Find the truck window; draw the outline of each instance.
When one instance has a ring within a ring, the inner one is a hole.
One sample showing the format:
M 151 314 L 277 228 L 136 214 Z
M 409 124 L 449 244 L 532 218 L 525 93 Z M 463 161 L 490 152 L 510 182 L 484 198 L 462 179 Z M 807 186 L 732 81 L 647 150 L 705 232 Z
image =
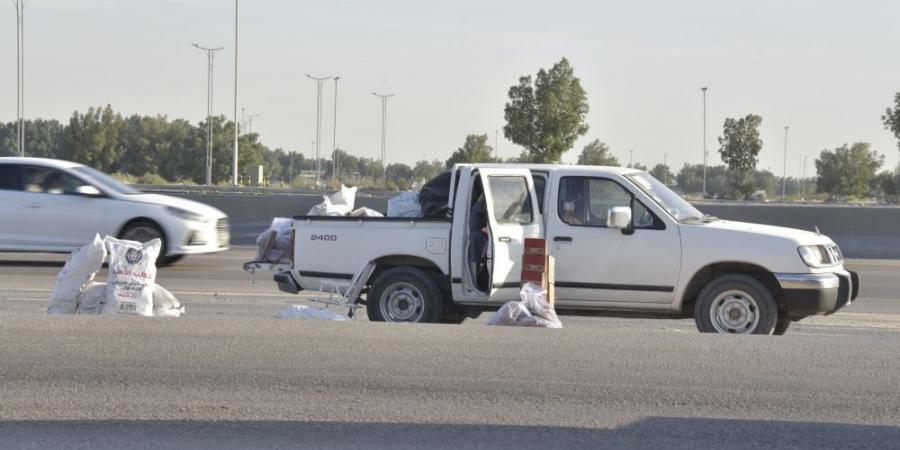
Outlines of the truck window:
M 532 172 L 532 177 L 535 189 L 538 205 L 539 212 L 542 214 L 544 213 L 544 206 L 545 200 L 544 196 L 546 191 L 546 187 L 547 179 L 545 174 Z
M 502 224 L 531 224 L 534 219 L 530 194 L 526 178 L 515 176 L 490 176 L 488 181 L 492 198 L 492 208 L 497 221 Z
M 633 227 L 637 229 L 657 229 L 665 227 L 654 214 L 638 201 L 634 199 L 632 194 L 619 184 L 609 179 L 584 177 L 563 177 L 560 183 L 558 205 L 558 215 L 563 222 L 572 225 L 578 225 L 600 227 L 607 227 L 607 221 L 609 210 L 614 207 L 628 207 L 632 208 Z

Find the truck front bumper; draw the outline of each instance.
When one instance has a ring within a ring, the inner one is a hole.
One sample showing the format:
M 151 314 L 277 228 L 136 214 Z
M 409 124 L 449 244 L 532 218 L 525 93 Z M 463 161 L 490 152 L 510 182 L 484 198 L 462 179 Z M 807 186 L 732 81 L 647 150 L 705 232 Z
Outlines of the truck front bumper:
M 859 275 L 854 271 L 840 270 L 835 272 L 798 274 L 788 273 L 776 273 L 775 276 L 783 291 L 784 306 L 788 315 L 795 318 L 822 314 L 831 314 L 848 305 L 859 296 Z

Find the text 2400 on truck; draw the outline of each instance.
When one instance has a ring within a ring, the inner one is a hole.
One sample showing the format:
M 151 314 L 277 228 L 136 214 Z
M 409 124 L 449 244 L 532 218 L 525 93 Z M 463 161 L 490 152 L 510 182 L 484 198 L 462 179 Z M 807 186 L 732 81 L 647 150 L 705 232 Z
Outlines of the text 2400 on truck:
M 791 322 L 812 315 L 833 313 L 856 299 L 860 288 L 858 274 L 844 269 L 842 253 L 832 239 L 815 232 L 723 220 L 705 215 L 646 172 L 623 168 L 557 165 L 457 165 L 452 169 L 446 217 L 420 219 L 299 216 L 294 218 L 294 263 L 274 276 L 280 290 L 293 293 L 320 287 L 322 283 L 347 282 L 371 261 L 376 264 L 374 272 L 365 280 L 360 301 L 365 304 L 369 320 L 399 322 L 457 322 L 518 298 L 524 239 L 530 237 L 546 238 L 555 263 L 556 308 L 570 312 L 603 311 L 650 317 L 693 317 L 700 332 L 771 334 L 783 334 Z

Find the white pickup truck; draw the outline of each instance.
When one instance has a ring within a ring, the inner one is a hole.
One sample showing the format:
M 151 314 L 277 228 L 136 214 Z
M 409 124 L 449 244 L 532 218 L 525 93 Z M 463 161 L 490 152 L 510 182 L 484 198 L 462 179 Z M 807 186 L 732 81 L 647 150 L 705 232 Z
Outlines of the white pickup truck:
M 791 322 L 813 314 L 831 314 L 855 300 L 860 288 L 858 274 L 844 269 L 841 252 L 831 239 L 816 232 L 722 220 L 705 215 L 645 171 L 597 166 L 478 164 L 453 167 L 446 218 L 391 218 L 294 216 L 294 251 L 292 267 L 282 267 L 274 277 L 280 290 L 293 293 L 332 284 L 347 283 L 371 261 L 376 265 L 370 276 L 356 284 L 362 286 L 359 302 L 365 304 L 369 320 L 403 322 L 454 322 L 518 298 L 524 237 L 544 237 L 555 260 L 556 308 L 567 311 L 666 317 L 693 317 L 700 332 L 771 334 L 783 334 Z

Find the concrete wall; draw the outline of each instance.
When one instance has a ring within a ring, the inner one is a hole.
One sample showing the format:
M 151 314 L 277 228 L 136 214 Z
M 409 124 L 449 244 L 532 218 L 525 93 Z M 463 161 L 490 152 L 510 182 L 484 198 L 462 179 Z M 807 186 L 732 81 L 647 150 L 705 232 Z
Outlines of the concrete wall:
M 823 234 L 827 234 L 839 244 L 847 258 L 871 258 L 900 259 L 900 208 L 894 207 L 757 204 L 747 203 L 703 203 L 696 206 L 703 212 L 725 219 L 783 226 L 811 230 L 817 226 Z M 183 193 L 174 195 L 199 201 L 220 209 L 229 215 L 232 228 L 232 242 L 237 245 L 253 244 L 258 234 L 267 228 L 273 217 L 289 217 L 293 215 L 304 214 L 314 205 L 322 201 L 320 195 L 252 195 Z M 384 212 L 387 204 L 387 197 L 357 197 L 356 207 L 366 206 Z

